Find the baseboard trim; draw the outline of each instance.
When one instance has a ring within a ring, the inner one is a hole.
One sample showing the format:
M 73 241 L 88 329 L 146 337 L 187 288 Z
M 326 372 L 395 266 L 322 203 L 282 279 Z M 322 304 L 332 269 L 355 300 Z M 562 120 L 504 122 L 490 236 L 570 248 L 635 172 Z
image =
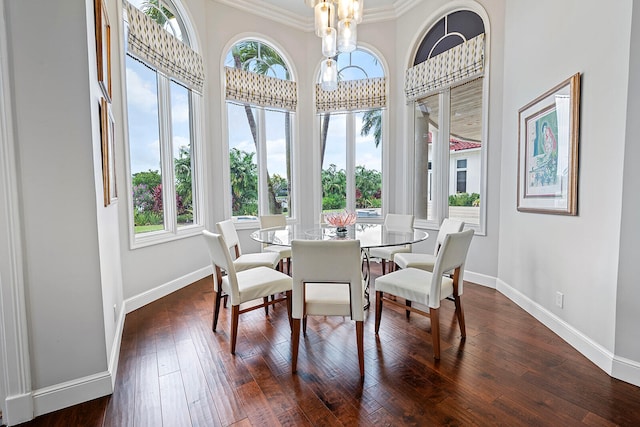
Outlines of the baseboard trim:
M 124 322 L 126 313 L 124 308 L 122 308 L 119 313 L 117 322 L 115 332 L 114 340 L 112 346 L 109 359 L 108 372 L 110 373 L 112 381 L 112 389 L 115 389 L 115 384 L 119 362 L 119 356 L 124 325 Z M 122 306 L 124 307 L 124 303 Z
M 497 279 L 494 277 L 486 275 L 479 273 L 471 272 L 465 269 L 463 280 L 467 281 L 487 287 L 494 289 L 496 289 L 496 283 Z
M 133 297 L 124 300 L 125 312 L 129 313 L 150 303 L 182 288 L 213 273 L 213 267 L 209 265 L 209 266 L 202 268 L 173 280 L 169 282 L 144 292 Z
M 606 373 L 612 376 L 614 358 L 614 354 L 599 344 L 595 342 L 578 330 L 557 316 L 523 294 L 503 281 L 498 278 L 497 285 L 497 290 L 503 294 L 530 314 L 539 321 L 550 329 Z M 630 378 L 618 378 L 631 383 Z
M 5 401 L 5 412 L 3 415 L 3 421 L 10 426 L 26 422 L 32 420 L 34 417 L 33 401 L 31 393 L 25 393 L 27 394 L 15 395 L 7 397 Z
M 103 372 L 37 390 L 33 392 L 33 416 L 38 416 L 77 404 L 91 400 L 111 394 L 113 391 L 111 374 L 107 371 Z
M 640 363 L 618 356 L 614 356 L 612 368 L 611 376 L 618 379 L 629 383 L 636 386 L 640 387 Z

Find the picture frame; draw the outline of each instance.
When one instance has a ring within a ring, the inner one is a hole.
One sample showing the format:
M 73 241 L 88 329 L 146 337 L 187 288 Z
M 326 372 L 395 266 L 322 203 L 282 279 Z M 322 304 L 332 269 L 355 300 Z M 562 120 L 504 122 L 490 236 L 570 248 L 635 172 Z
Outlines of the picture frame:
M 518 165 L 517 210 L 523 212 L 569 215 L 577 215 L 578 162 L 580 92 L 580 73 L 577 73 L 522 107 L 518 112 Z
M 109 122 L 108 101 L 103 97 L 101 97 L 99 110 L 100 118 L 101 143 L 102 167 L 103 189 L 103 199 L 104 207 L 107 207 L 111 202 L 110 189 L 109 156 Z
M 94 6 L 95 16 L 96 55 L 97 59 L 97 78 L 104 96 L 110 104 L 112 98 L 111 61 L 111 29 L 107 9 L 103 0 L 95 0 Z
M 107 105 L 108 113 L 108 134 L 107 149 L 108 171 L 109 193 L 110 204 L 117 201 L 118 195 L 116 179 L 116 175 L 115 136 L 115 121 L 111 106 L 111 104 Z

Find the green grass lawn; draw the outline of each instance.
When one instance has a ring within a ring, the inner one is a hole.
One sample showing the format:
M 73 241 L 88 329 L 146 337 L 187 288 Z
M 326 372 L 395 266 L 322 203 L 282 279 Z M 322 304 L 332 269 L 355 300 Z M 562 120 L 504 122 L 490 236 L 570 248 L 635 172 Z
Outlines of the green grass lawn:
M 149 232 L 161 230 L 164 228 L 162 224 L 158 224 L 160 225 L 151 225 L 135 226 L 134 230 L 136 234 Z

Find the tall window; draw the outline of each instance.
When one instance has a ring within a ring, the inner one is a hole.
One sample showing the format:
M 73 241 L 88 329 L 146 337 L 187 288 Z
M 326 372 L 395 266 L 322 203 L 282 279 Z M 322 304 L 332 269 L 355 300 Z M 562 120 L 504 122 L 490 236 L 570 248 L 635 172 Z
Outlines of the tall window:
M 292 149 L 291 125 L 295 103 L 292 99 L 281 99 L 287 93 L 295 98 L 295 87 L 283 82 L 292 80 L 289 69 L 282 56 L 272 47 L 263 42 L 255 40 L 245 40 L 234 45 L 227 55 L 225 61 L 227 84 L 227 106 L 231 215 L 239 220 L 256 220 L 258 215 L 273 215 L 282 214 L 288 217 L 293 216 L 291 166 Z M 251 90 L 237 89 L 236 85 L 245 87 L 251 86 Z
M 407 73 L 407 94 L 414 102 L 415 164 L 414 213 L 416 218 L 439 224 L 446 217 L 463 220 L 468 225 L 481 226 L 482 177 L 484 173 L 483 156 L 484 145 L 482 139 L 483 132 L 484 28 L 483 20 L 472 11 L 457 11 L 442 18 L 427 33 L 417 50 L 413 67 Z M 460 52 L 464 52 L 468 62 L 458 67 L 446 58 L 460 57 Z M 451 66 L 447 73 L 431 72 L 439 67 Z
M 322 205 L 322 212 L 344 209 L 357 211 L 359 217 L 382 218 L 382 121 L 383 109 L 378 103 L 372 108 L 365 100 L 361 100 L 361 105 L 351 106 L 330 106 L 330 112 L 320 113 Z M 341 53 L 337 56 L 338 74 L 339 82 L 350 82 L 384 78 L 384 71 L 377 57 L 364 50 L 357 50 L 350 53 Z M 354 89 L 343 85 L 338 90 L 351 90 L 355 93 Z M 358 98 L 356 93 L 350 99 Z
M 201 135 L 195 119 L 200 108 L 201 96 L 190 83 L 175 77 L 172 72 L 164 69 L 154 59 L 140 54 L 135 45 L 143 45 L 145 37 L 161 36 L 170 43 L 172 37 L 189 46 L 185 22 L 179 14 L 175 4 L 170 0 L 133 1 L 136 10 L 129 9 L 125 21 L 128 25 L 128 41 L 125 62 L 129 141 L 130 177 L 134 241 L 139 243 L 161 240 L 198 231 L 194 227 L 200 223 L 197 163 L 197 142 Z M 155 53 L 156 58 L 168 54 L 160 42 Z M 139 24 L 149 18 L 159 25 L 146 26 Z

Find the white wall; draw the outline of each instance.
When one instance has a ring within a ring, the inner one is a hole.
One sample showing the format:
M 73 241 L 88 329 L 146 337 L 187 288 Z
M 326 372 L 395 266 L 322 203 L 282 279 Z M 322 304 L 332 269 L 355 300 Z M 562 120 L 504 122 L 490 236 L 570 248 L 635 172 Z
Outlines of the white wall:
M 566 0 L 561 2 L 546 0 L 535 2 L 520 0 L 506 2 L 504 100 L 501 171 L 502 177 L 500 223 L 500 242 L 498 275 L 506 291 L 519 294 L 572 330 L 583 341 L 588 341 L 596 353 L 603 354 L 614 351 L 617 281 L 620 241 L 620 225 L 625 142 L 631 1 L 610 2 L 604 7 L 602 1 Z M 582 73 L 579 161 L 578 217 L 516 212 L 517 150 L 518 139 L 517 114 L 518 109 L 576 72 Z M 564 309 L 554 306 L 555 291 L 564 293 Z
M 624 146 L 624 183 L 622 195 L 622 212 L 619 267 L 617 285 L 617 309 L 615 321 L 616 328 L 615 345 L 615 354 L 621 358 L 626 359 L 621 361 L 623 368 L 629 360 L 634 361 L 636 365 L 640 364 L 640 341 L 638 337 L 638 325 L 640 325 L 640 287 L 638 283 L 640 275 L 640 246 L 637 239 L 640 234 L 640 225 L 638 221 L 640 209 L 640 193 L 637 188 L 640 181 L 640 169 L 637 164 L 640 157 L 640 146 L 638 142 L 640 134 L 640 121 L 636 119 L 640 116 L 640 83 L 637 78 L 640 74 L 640 8 L 637 4 L 633 8 L 630 50 L 629 83 L 627 110 L 626 135 Z

